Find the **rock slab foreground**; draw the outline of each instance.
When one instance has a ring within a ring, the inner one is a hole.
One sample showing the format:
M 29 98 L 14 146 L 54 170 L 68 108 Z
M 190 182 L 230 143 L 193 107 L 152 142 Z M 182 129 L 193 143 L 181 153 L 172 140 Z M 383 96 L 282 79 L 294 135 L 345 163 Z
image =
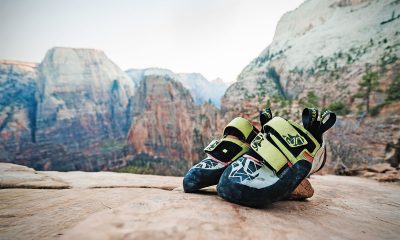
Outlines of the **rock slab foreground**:
M 305 201 L 281 201 L 262 209 L 255 209 L 229 203 L 218 197 L 213 187 L 197 194 L 184 194 L 181 187 L 182 178 L 102 172 L 91 173 L 85 172 L 37 172 L 32 169 L 12 164 L 0 163 L 0 239 L 190 239 L 397 239 L 400 233 L 400 185 L 396 183 L 380 183 L 372 180 L 354 177 L 326 176 L 313 176 L 310 180 L 315 190 L 314 197 Z

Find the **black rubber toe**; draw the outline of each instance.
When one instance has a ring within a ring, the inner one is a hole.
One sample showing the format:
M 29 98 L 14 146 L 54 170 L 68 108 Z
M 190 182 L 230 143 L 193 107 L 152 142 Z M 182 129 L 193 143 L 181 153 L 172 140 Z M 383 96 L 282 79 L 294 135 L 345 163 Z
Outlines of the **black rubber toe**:
M 184 190 L 186 193 L 190 193 L 198 191 L 199 189 L 217 184 L 221 175 L 227 167 L 223 167 L 225 168 L 215 169 L 211 169 L 193 168 L 188 171 L 183 180 L 183 186 Z

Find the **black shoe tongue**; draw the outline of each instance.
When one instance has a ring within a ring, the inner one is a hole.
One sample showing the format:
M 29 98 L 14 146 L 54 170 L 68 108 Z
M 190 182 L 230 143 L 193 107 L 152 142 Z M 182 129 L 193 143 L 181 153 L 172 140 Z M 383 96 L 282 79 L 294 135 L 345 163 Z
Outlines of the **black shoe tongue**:
M 321 117 L 319 121 L 318 118 L 318 110 L 317 110 L 313 108 L 305 108 L 303 111 L 302 115 L 302 119 L 303 125 L 321 144 L 322 142 L 322 134 L 332 127 L 335 124 L 336 120 L 336 114 L 328 110 L 324 111 L 321 115 Z
M 336 120 L 336 114 L 328 110 L 326 111 L 324 111 L 321 116 L 321 124 L 320 129 L 321 135 L 326 131 L 332 127 L 335 124 Z
M 250 143 L 258 133 L 259 132 L 258 129 L 253 126 L 251 127 L 253 128 L 251 132 L 247 138 L 246 140 L 246 137 L 240 130 L 232 126 L 229 126 L 225 128 L 224 132 L 224 136 L 228 136 L 229 135 L 235 137 L 241 141 L 245 142 Z
M 225 128 L 224 134 L 225 136 L 230 135 L 235 137 L 243 141 L 245 140 L 245 137 L 241 131 L 234 127 L 230 127 L 232 126 Z
M 272 118 L 273 117 L 272 112 L 270 108 L 266 108 L 264 111 L 260 111 L 259 117 L 260 115 L 261 132 L 265 133 L 264 128 L 263 126 L 269 122 Z
M 322 141 L 322 134 L 320 131 L 320 121 L 318 121 L 318 110 L 313 108 L 305 108 L 302 113 L 302 121 L 304 128 L 310 132 L 317 140 L 317 141 L 321 143 Z

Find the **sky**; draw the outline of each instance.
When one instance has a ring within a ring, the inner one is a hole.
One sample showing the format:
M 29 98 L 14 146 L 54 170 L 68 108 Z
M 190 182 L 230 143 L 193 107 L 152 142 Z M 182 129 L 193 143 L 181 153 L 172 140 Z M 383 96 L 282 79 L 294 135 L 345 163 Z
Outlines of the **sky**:
M 170 69 L 175 72 L 198 72 L 210 80 L 220 77 L 226 82 L 233 82 L 244 67 L 271 43 L 277 23 L 283 14 L 299 6 L 304 0 L 139 0 L 0 0 L 0 59 L 40 62 L 44 57 L 47 50 L 55 46 L 82 48 L 93 48 L 103 50 L 109 58 L 123 69 L 157 67 Z

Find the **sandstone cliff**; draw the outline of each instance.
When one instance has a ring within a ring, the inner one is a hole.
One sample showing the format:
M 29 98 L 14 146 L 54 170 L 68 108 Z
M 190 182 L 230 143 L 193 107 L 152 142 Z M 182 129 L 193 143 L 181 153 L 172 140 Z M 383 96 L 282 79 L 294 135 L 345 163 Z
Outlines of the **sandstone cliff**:
M 236 82 L 226 91 L 225 100 L 231 102 L 260 97 L 279 95 L 290 97 L 297 99 L 305 97 L 309 91 L 314 91 L 324 97 L 325 101 L 331 101 L 338 98 L 347 101 L 356 91 L 360 80 L 365 70 L 365 64 L 389 67 L 397 63 L 400 46 L 400 33 L 397 28 L 400 19 L 396 16 L 400 13 L 400 2 L 388 0 L 376 1 L 309 0 L 305 2 L 296 9 L 285 14 L 280 20 L 277 26 L 273 41 L 262 53 L 243 69 Z M 382 90 L 386 90 L 388 78 L 381 77 Z
M 175 160 L 186 160 L 189 167 L 195 161 L 200 160 L 203 156 L 202 150 L 211 138 L 216 136 L 216 131 L 218 128 L 218 112 L 216 108 L 207 103 L 200 106 L 196 106 L 188 90 L 183 87 L 181 83 L 175 80 L 172 75 L 161 75 L 155 72 L 148 72 L 140 82 L 135 94 L 133 118 L 134 123 L 131 127 L 128 138 L 137 153 L 144 153 L 151 156 Z
M 182 77 L 167 70 L 151 69 L 124 72 L 101 51 L 91 49 L 54 48 L 48 51 L 43 61 L 39 64 L 5 61 L 0 62 L 0 161 L 17 163 L 43 170 L 83 170 L 94 171 L 119 168 L 131 163 L 150 161 L 154 158 L 167 162 L 165 169 L 161 167 L 156 173 L 181 175 L 193 162 L 203 157 L 202 150 L 209 140 L 217 134 L 219 114 L 216 107 L 209 103 L 195 104 L 190 92 L 179 83 Z M 172 172 L 167 168 L 174 168 Z
M 54 48 L 48 51 L 43 61 L 38 65 L 30 65 L 19 63 L 5 62 L 1 63 L 2 98 L 1 141 L 0 145 L 2 149 L 1 161 L 15 162 L 41 169 L 77 170 L 97 170 L 109 168 L 124 164 L 123 162 L 129 148 L 126 143 L 126 134 L 130 126 L 132 118 L 132 100 L 134 89 L 131 79 L 100 51 L 87 49 Z
M 400 137 L 400 117 L 398 109 L 398 101 L 388 100 L 389 87 L 396 88 L 400 79 L 400 32 L 398 27 L 400 20 L 400 1 L 384 0 L 380 1 L 364 0 L 309 0 L 300 5 L 297 9 L 287 13 L 279 20 L 272 43 L 257 57 L 243 69 L 235 83 L 228 88 L 222 100 L 222 114 L 228 118 L 240 114 L 256 120 L 257 116 L 255 109 L 260 110 L 269 104 L 278 115 L 298 119 L 303 107 L 310 106 L 335 110 L 341 115 L 351 115 L 339 119 L 338 123 L 328 138 L 334 157 L 337 161 L 347 161 L 347 167 L 376 161 L 382 161 L 385 157 L 385 149 L 389 144 L 396 143 Z M 370 107 L 376 116 L 367 115 L 365 120 L 365 108 L 366 95 L 360 96 L 360 83 L 369 70 L 378 74 L 378 86 L 369 95 Z
M 35 127 L 36 111 L 35 95 L 37 84 L 36 85 L 37 66 L 33 63 L 10 61 L 0 61 L 0 146 L 0 160 L 16 159 L 21 149 L 34 138 L 34 132 L 30 130 Z

